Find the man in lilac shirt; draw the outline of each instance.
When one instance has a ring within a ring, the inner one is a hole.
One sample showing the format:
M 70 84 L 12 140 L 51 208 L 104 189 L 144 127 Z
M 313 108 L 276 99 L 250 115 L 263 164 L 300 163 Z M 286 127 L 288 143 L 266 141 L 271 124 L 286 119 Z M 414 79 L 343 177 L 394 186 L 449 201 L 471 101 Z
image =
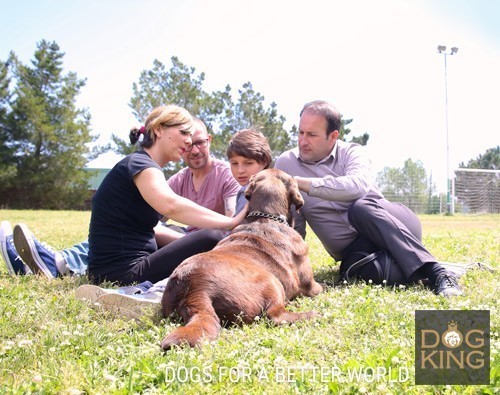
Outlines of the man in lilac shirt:
M 233 176 L 227 163 L 218 159 L 214 158 L 210 155 L 210 145 L 212 137 L 208 132 L 204 123 L 199 119 L 195 118 L 195 131 L 192 137 L 192 144 L 187 152 L 182 155 L 183 161 L 187 166 L 169 178 L 168 183 L 174 192 L 199 204 L 207 208 L 227 216 L 233 216 L 235 211 L 236 199 L 240 186 Z M 189 227 L 185 229 L 189 233 L 197 228 Z
M 295 177 L 302 192 L 305 202 L 296 218 L 296 230 L 305 238 L 307 222 L 327 251 L 336 260 L 348 260 L 352 254 L 360 250 L 369 253 L 382 250 L 387 251 L 391 255 L 408 282 L 428 278 L 434 292 L 439 295 L 452 296 L 463 294 L 457 282 L 435 259 L 422 244 L 422 231 L 420 222 L 415 214 L 403 204 L 388 202 L 375 185 L 370 164 L 362 146 L 352 143 L 347 143 L 338 139 L 341 122 L 341 116 L 332 104 L 322 101 L 314 101 L 305 105 L 300 114 L 298 147 L 282 153 L 276 161 L 275 167 L 284 171 Z

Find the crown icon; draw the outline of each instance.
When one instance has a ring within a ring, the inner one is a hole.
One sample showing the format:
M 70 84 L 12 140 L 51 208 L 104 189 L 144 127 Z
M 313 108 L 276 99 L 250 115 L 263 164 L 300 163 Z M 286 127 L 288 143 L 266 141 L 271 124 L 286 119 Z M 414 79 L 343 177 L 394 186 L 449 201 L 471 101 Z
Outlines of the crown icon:
M 449 330 L 456 329 L 458 324 L 457 323 L 456 321 L 452 320 L 453 321 L 448 322 L 448 328 Z

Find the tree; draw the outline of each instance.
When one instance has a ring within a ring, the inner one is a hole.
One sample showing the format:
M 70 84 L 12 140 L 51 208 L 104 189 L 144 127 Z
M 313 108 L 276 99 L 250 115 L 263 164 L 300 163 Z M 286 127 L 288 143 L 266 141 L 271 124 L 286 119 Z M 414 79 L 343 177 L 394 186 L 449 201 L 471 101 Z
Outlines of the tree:
M 497 147 L 487 149 L 485 153 L 480 155 L 475 159 L 470 159 L 466 166 L 463 162 L 458 166 L 461 168 L 487 169 L 492 170 L 496 170 L 500 169 L 500 146 L 495 146 Z
M 428 192 L 427 178 L 425 169 L 420 161 L 413 162 L 410 158 L 405 161 L 403 168 L 394 168 L 386 167 L 377 175 L 377 182 L 383 194 L 392 201 L 399 202 L 404 204 L 415 212 L 427 212 Z
M 1 171 L 5 179 L 0 186 L 0 193 L 5 204 L 12 208 L 34 208 L 59 209 L 81 207 L 88 192 L 88 173 L 82 170 L 88 159 L 89 149 L 87 145 L 95 139 L 90 135 L 90 116 L 86 110 L 76 108 L 75 103 L 76 97 L 86 82 L 72 72 L 63 75 L 62 60 L 64 56 L 56 43 L 42 40 L 37 46 L 31 66 L 23 65 L 12 51 L 6 67 L 13 74 L 10 80 L 5 72 L 5 67 L 0 69 L 2 104 L 0 112 L 1 120 L 1 137 L 6 143 L 6 158 L 2 159 L 4 170 L 6 165 L 15 171 Z M 8 87 L 10 83 L 14 84 L 11 92 Z
M 205 92 L 203 88 L 205 77 L 204 73 L 197 75 L 195 68 L 186 66 L 176 57 L 171 57 L 172 67 L 168 70 L 159 60 L 154 60 L 152 69 L 142 71 L 138 83 L 133 83 L 133 96 L 129 103 L 135 117 L 142 122 L 153 108 L 165 104 L 176 104 L 185 108 L 192 114 L 202 119 L 207 126 L 209 132 L 213 132 L 213 128 L 224 109 L 225 104 L 230 98 L 230 88 L 226 86 L 226 90 L 209 93 Z
M 210 92 L 205 91 L 203 86 L 205 78 L 205 73 L 197 74 L 195 68 L 186 66 L 176 57 L 171 57 L 172 67 L 168 70 L 159 60 L 154 60 L 152 69 L 142 71 L 138 83 L 133 84 L 133 95 L 130 101 L 130 105 L 136 118 L 142 122 L 153 108 L 159 105 L 171 103 L 180 105 L 205 122 L 208 130 L 213 136 L 211 151 L 215 157 L 225 159 L 225 155 L 227 144 L 232 134 L 241 129 L 252 127 L 261 130 L 268 138 L 274 152 L 279 153 L 290 147 L 291 138 L 283 126 L 286 118 L 278 114 L 277 105 L 273 102 L 267 108 L 264 104 L 264 97 L 254 90 L 250 81 L 244 84 L 235 103 L 232 97 L 231 87 L 227 84 L 223 90 Z M 113 134 L 113 150 L 120 154 L 128 154 L 136 148 Z M 167 169 L 168 173 L 178 170 L 180 165 L 172 165 Z
M 134 115 L 139 122 L 143 122 L 147 115 L 154 107 L 164 104 L 177 104 L 185 108 L 192 114 L 202 119 L 205 123 L 209 132 L 213 136 L 211 148 L 212 155 L 221 159 L 226 159 L 226 148 L 229 140 L 236 131 L 246 128 L 253 128 L 261 131 L 268 139 L 272 150 L 275 157 L 284 151 L 296 145 L 297 139 L 297 128 L 294 124 L 289 132 L 284 127 L 286 118 L 279 114 L 277 104 L 272 101 L 269 105 L 265 105 L 265 97 L 254 89 L 251 82 L 246 82 L 238 91 L 238 95 L 234 101 L 231 88 L 228 84 L 223 90 L 210 92 L 204 90 L 205 73 L 196 74 L 196 69 L 185 65 L 176 57 L 171 57 L 172 66 L 169 70 L 158 60 L 154 60 L 152 69 L 142 71 L 138 83 L 133 83 L 133 95 L 129 103 Z M 111 149 L 120 154 L 127 155 L 136 149 L 127 142 L 113 134 Z M 342 139 L 350 133 L 350 129 L 346 127 L 353 119 L 343 120 L 340 135 Z M 366 145 L 369 136 L 366 132 L 363 136 L 352 137 L 351 141 Z M 169 164 L 165 171 L 167 175 L 179 170 L 181 164 Z
M 266 110 L 264 103 L 265 97 L 254 90 L 251 82 L 246 82 L 240 90 L 238 90 L 239 96 L 236 104 L 228 103 L 232 105 L 226 109 L 227 118 L 223 124 L 222 129 L 223 136 L 228 136 L 224 139 L 226 145 L 231 135 L 237 131 L 243 129 L 252 128 L 260 131 L 267 137 L 274 156 L 278 155 L 285 150 L 291 147 L 291 139 L 289 134 L 284 128 L 285 116 L 278 115 L 277 104 L 273 101 Z
M 349 134 L 351 133 L 351 129 L 347 127 L 353 120 L 354 119 L 344 119 L 342 114 L 341 117 L 341 127 L 339 133 L 339 139 L 346 141 L 348 141 L 347 139 Z M 369 138 L 369 134 L 367 133 L 362 134 L 364 135 L 358 136 L 352 136 L 350 142 L 356 143 L 365 146 L 368 142 Z
M 4 188 L 11 186 L 17 175 L 17 169 L 12 160 L 14 153 L 10 139 L 8 121 L 9 107 L 9 103 L 11 95 L 9 91 L 10 79 L 8 73 L 8 63 L 0 61 L 0 189 L 3 185 Z
M 143 122 L 152 109 L 160 105 L 169 104 L 176 104 L 185 108 L 192 114 L 203 120 L 207 126 L 209 133 L 214 134 L 213 147 L 213 152 L 218 153 L 217 147 L 223 145 L 214 130 L 215 125 L 219 124 L 227 104 L 231 99 L 229 85 L 222 91 L 208 93 L 203 90 L 203 85 L 205 78 L 204 72 L 196 76 L 195 68 L 186 66 L 176 57 L 171 57 L 172 66 L 168 71 L 164 64 L 155 59 L 151 70 L 142 70 L 138 83 L 133 83 L 133 95 L 129 103 L 134 115 L 139 122 Z M 126 155 L 137 149 L 127 141 L 121 139 L 114 134 L 112 138 L 113 144 L 111 148 L 117 153 Z M 170 164 L 166 170 L 168 174 L 176 171 L 182 166 L 178 164 Z

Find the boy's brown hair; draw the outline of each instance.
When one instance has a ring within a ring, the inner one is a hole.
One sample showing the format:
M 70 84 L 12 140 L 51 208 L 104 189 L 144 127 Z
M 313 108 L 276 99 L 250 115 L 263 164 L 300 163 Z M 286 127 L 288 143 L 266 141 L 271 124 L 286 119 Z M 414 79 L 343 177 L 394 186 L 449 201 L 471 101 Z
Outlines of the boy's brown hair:
M 265 165 L 265 169 L 269 168 L 272 162 L 272 152 L 267 139 L 261 132 L 253 129 L 244 129 L 235 133 L 229 142 L 227 150 L 227 158 L 230 159 L 234 156 L 240 156 L 257 161 L 259 163 Z

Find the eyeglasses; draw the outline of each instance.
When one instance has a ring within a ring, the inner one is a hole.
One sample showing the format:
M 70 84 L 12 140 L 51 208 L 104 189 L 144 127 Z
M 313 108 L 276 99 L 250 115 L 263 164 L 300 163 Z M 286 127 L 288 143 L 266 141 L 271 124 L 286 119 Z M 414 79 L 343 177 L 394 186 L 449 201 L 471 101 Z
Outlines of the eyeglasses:
M 195 146 L 199 149 L 207 147 L 209 142 L 209 139 L 205 139 L 203 140 L 199 140 L 195 142 L 188 146 L 185 150 L 187 152 L 191 151 L 193 148 L 193 146 Z

